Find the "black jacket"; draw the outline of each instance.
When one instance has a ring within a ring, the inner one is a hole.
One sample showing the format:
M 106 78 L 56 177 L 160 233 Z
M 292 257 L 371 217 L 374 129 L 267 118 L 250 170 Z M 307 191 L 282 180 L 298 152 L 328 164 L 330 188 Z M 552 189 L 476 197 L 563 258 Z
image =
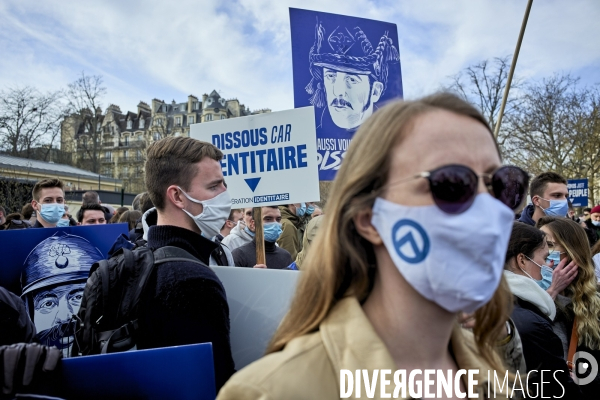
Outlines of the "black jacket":
M 587 229 L 588 229 L 595 234 L 593 236 L 595 239 L 594 243 L 598 240 L 600 239 L 600 226 L 596 226 L 593 224 L 592 223 L 591 218 L 588 218 L 585 222 Z
M 272 269 L 286 269 L 293 261 L 288 251 L 279 247 L 273 242 L 265 241 L 265 255 L 267 268 Z M 232 254 L 235 262 L 235 266 L 253 268 L 256 263 L 256 243 L 254 239 L 253 241 L 237 248 L 233 250 Z
M 539 372 L 529 374 L 529 383 L 531 398 L 535 397 L 536 384 L 538 392 L 543 387 L 545 396 L 567 399 L 580 400 L 584 398 L 579 387 L 570 377 L 563 351 L 562 344 L 558 336 L 553 332 L 552 321 L 533 304 L 515 296 L 515 303 L 511 317 L 514 322 L 522 341 L 524 356 L 528 373 L 535 370 Z M 536 396 L 541 399 L 541 392 Z M 542 370 L 550 372 L 541 373 Z M 525 384 L 525 378 L 522 383 Z M 543 380 L 543 386 L 540 386 Z
M 138 342 L 138 349 L 143 349 L 212 342 L 215 374 L 217 392 L 235 371 L 230 344 L 230 332 L 229 309 L 224 288 L 216 274 L 208 267 L 185 261 L 174 261 L 158 265 L 148 282 L 141 301 L 139 323 L 141 335 Z M 173 226 L 151 226 L 148 235 L 148 248 L 155 249 L 166 246 L 173 246 L 181 248 L 208 265 L 210 255 L 218 246 L 211 241 L 189 230 Z

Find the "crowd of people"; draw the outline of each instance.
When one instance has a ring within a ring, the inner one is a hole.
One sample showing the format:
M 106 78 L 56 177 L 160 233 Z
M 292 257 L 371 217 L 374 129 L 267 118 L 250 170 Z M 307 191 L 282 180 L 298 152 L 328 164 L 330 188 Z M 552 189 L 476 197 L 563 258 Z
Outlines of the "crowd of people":
M 487 392 L 489 371 L 523 377 L 516 395 L 512 384 L 495 398 L 534 397 L 533 389 L 564 399 L 596 399 L 600 391 L 600 378 L 579 386 L 574 364 L 576 351 L 600 357 L 600 204 L 576 215 L 568 200 L 567 180 L 555 172 L 544 172 L 529 182 L 529 173 L 517 167 L 505 166 L 486 120 L 474 107 L 452 95 L 441 93 L 417 100 L 393 102 L 378 110 L 357 131 L 334 182 L 325 214 L 314 202 L 261 207 L 259 219 L 255 208 L 233 209 L 221 169 L 222 152 L 213 145 L 186 137 L 169 137 L 149 146 L 145 172 L 147 192 L 136 196 L 131 208 L 103 206 L 96 192 L 85 193 L 75 219 L 67 212 L 62 182 L 53 178 L 36 183 L 31 200 L 19 213 L 8 214 L 0 207 L 1 229 L 26 229 L 127 222 L 129 234 L 117 239 L 109 254 L 115 260 L 124 260 L 130 252 L 176 248 L 184 254 L 155 266 L 143 291 L 136 323 L 138 349 L 212 342 L 218 399 L 311 398 L 340 398 L 339 370 L 479 370 L 477 392 L 482 399 Z M 210 265 L 302 271 L 290 309 L 272 339 L 266 356 L 236 373 L 230 345 L 230 324 L 226 290 Z M 1 293 L 0 300 L 19 315 L 2 345 L 36 340 L 28 320 L 34 313 Z M 262 224 L 265 263 L 257 262 L 256 224 Z M 82 312 L 69 323 L 86 324 Z M 553 380 L 543 375 L 542 370 L 552 370 Z M 92 290 L 86 287 L 83 303 Z

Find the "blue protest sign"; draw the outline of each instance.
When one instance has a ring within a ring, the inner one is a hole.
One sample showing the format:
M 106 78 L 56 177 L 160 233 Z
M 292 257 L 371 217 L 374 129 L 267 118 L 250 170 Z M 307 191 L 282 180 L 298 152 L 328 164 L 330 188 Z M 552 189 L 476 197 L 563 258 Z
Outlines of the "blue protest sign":
M 72 358 L 62 361 L 61 376 L 57 383 L 61 389 L 61 395 L 68 398 L 103 399 L 176 399 L 213 400 L 216 395 L 212 348 L 210 343 L 154 349 Z
M 107 258 L 107 253 L 119 235 L 128 233 L 128 224 L 101 225 L 55 228 L 25 229 L 0 231 L 0 241 L 4 249 L 0 271 L 0 285 L 12 291 L 23 298 L 37 331 L 36 340 L 43 344 L 56 347 L 63 350 L 63 356 L 68 356 L 74 339 L 73 325 L 71 319 L 78 311 L 91 266 L 96 261 Z
M 588 198 L 589 192 L 588 183 L 588 179 L 570 179 L 567 184 L 568 188 L 568 196 L 574 207 L 588 207 Z
M 290 16 L 295 108 L 314 105 L 320 180 L 333 180 L 355 132 L 370 115 L 387 101 L 403 96 L 397 28 L 395 24 L 361 18 L 290 8 Z

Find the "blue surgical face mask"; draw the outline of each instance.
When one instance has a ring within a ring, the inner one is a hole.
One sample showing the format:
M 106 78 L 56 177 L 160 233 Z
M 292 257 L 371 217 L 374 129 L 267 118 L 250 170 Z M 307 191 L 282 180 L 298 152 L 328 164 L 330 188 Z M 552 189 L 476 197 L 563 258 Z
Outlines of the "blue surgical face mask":
M 244 231 L 248 234 L 253 237 L 255 237 L 255 232 L 253 232 L 246 226 L 244 229 Z
M 541 265 L 536 262 L 528 257 L 524 256 L 529 260 L 535 264 L 536 266 L 540 267 L 541 271 L 542 279 L 538 280 L 533 278 L 532 276 L 522 269 L 521 270 L 528 276 L 536 282 L 543 290 L 547 290 L 551 286 L 552 282 L 552 274 L 553 270 L 549 267 L 545 265 Z
M 281 223 L 275 222 L 271 223 L 263 224 L 264 236 L 265 241 L 271 242 L 275 242 L 280 236 L 282 232 L 282 228 Z
M 566 217 L 568 210 L 568 204 L 567 200 L 551 200 L 543 199 L 550 202 L 550 206 L 545 209 L 540 206 L 546 215 L 551 216 L 562 217 Z M 539 197 L 542 199 L 544 198 Z
M 315 209 L 315 207 L 311 205 L 307 207 L 307 211 L 306 211 L 308 215 L 312 215 Z
M 70 221 L 67 219 L 63 219 L 61 218 L 57 223 L 57 227 L 68 227 L 70 225 Z
M 596 221 L 592 220 L 591 223 L 595 226 L 600 226 L 600 221 Z
M 47 222 L 51 224 L 55 224 L 61 219 L 65 212 L 64 205 L 56 203 L 50 204 L 41 204 L 41 210 L 40 214 L 43 219 Z
M 554 267 L 555 267 L 559 264 L 560 260 L 560 255 L 564 253 L 562 253 L 556 250 L 555 251 L 551 251 L 546 259 L 546 261 L 549 265 L 550 261 L 554 261 Z
M 305 203 L 301 203 L 301 206 L 296 208 L 296 212 L 297 216 L 301 217 L 305 215 L 306 211 L 306 205 Z

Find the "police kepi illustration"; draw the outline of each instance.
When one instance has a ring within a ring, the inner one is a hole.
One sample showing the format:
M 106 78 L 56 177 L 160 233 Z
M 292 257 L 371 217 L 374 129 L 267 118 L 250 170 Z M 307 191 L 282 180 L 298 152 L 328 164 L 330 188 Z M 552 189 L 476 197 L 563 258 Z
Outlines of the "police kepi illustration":
M 54 235 L 42 241 L 33 249 L 25 260 L 23 272 L 21 277 L 22 287 L 22 296 L 38 333 L 36 337 L 41 344 L 57 347 L 62 350 L 64 356 L 68 356 L 74 337 L 73 329 L 75 325 L 72 316 L 78 313 L 86 281 L 93 263 L 104 258 L 101 252 L 87 240 L 81 237 L 58 232 Z

